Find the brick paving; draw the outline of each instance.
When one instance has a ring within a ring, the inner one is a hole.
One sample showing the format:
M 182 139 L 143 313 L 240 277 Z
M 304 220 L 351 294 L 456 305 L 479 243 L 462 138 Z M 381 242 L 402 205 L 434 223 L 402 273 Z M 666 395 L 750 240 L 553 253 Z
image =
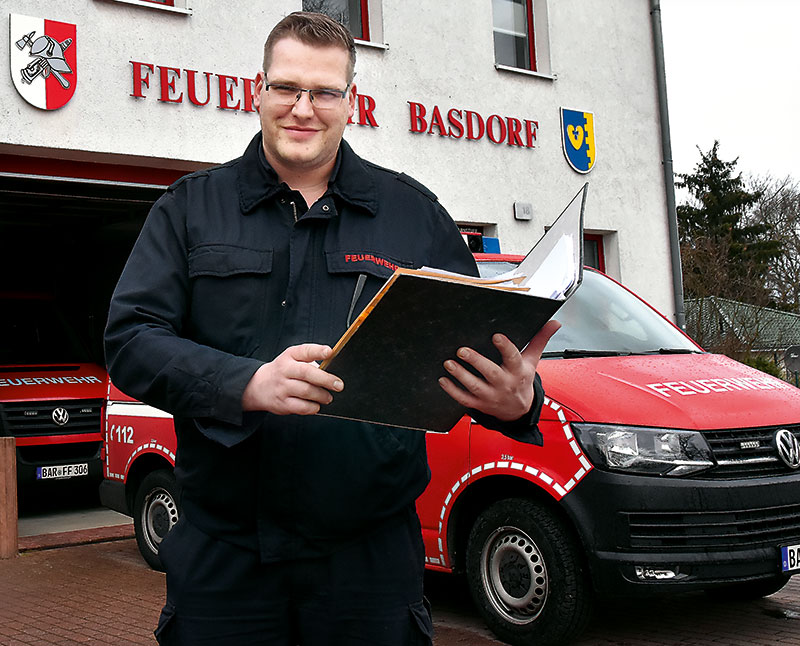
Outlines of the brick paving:
M 164 598 L 164 575 L 148 568 L 139 555 L 134 541 L 123 533 L 105 536 L 86 532 L 58 538 L 29 539 L 21 556 L 0 562 L 0 646 L 97 644 L 119 646 L 155 645 L 152 633 Z M 572 646 L 788 646 L 800 646 L 800 577 L 794 578 L 785 589 L 769 598 L 749 603 L 717 603 L 698 593 L 663 599 L 639 599 L 604 603 L 584 635 Z M 459 597 L 446 587 L 431 592 L 436 628 L 435 646 L 487 646 L 500 644 L 482 628 L 467 600 L 437 599 L 436 594 Z

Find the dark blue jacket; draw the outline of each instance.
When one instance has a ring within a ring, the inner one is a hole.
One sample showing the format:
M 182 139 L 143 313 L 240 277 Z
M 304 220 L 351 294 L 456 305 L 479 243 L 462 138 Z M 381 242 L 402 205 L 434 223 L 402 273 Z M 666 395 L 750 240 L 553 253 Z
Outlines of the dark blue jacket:
M 328 553 L 411 506 L 429 480 L 424 433 L 317 416 L 276 416 L 265 413 L 242 413 L 242 392 L 256 369 L 290 346 L 308 342 L 333 345 L 345 331 L 359 274 L 368 276 L 354 308 L 358 314 L 396 267 L 432 266 L 474 275 L 477 268 L 452 219 L 430 191 L 409 177 L 365 162 L 343 141 L 328 190 L 309 210 L 302 196 L 280 181 L 263 156 L 260 133 L 253 139 L 241 158 L 178 180 L 154 205 L 114 292 L 105 339 L 107 359 L 112 380 L 123 392 L 174 415 L 178 446 L 175 474 L 182 489 L 182 514 L 206 533 L 261 552 L 263 562 Z M 530 419 L 510 430 L 524 440 L 534 440 L 542 393 L 537 381 L 537 399 Z

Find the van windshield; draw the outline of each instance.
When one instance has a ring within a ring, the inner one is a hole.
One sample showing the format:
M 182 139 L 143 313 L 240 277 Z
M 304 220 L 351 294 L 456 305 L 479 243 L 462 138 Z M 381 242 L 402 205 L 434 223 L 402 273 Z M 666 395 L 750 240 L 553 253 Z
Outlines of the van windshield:
M 586 354 L 597 353 L 625 354 L 662 353 L 673 351 L 699 352 L 698 347 L 630 292 L 599 273 L 585 270 L 583 281 L 573 295 L 553 317 L 562 323 L 562 328 L 552 337 L 545 349 L 545 353 L 572 354 L 576 355 L 585 350 Z
M 543 356 L 555 356 L 574 357 L 583 356 L 701 352 L 699 348 L 637 297 L 600 273 L 586 269 L 581 284 L 569 300 L 559 309 L 554 318 L 563 324 L 560 330 L 549 340 Z M 484 266 L 491 263 L 479 263 L 482 276 L 486 270 Z

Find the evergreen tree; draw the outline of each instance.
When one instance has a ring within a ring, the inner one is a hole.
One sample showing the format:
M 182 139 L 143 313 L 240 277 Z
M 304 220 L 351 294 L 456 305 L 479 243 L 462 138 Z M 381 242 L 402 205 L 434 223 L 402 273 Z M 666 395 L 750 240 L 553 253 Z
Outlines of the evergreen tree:
M 717 296 L 759 305 L 766 305 L 770 300 L 765 278 L 770 262 L 781 253 L 781 244 L 772 237 L 770 224 L 748 218 L 748 213 L 761 198 L 760 191 L 748 192 L 740 173 L 735 172 L 738 158 L 731 161 L 721 160 L 718 154 L 719 142 L 715 141 L 711 149 L 705 153 L 700 149 L 701 160 L 691 174 L 678 174 L 677 187 L 686 189 L 690 196 L 690 201 L 677 207 L 686 296 L 694 298 Z

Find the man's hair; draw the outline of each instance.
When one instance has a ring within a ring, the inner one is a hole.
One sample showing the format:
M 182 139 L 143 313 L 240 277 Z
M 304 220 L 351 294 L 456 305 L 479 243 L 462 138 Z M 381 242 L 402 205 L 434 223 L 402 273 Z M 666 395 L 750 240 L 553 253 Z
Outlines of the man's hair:
M 347 51 L 349 55 L 349 61 L 347 69 L 347 80 L 350 84 L 354 77 L 354 71 L 356 59 L 356 50 L 354 40 L 348 29 L 338 22 L 320 12 L 293 12 L 281 20 L 271 31 L 264 45 L 263 68 L 265 75 L 269 68 L 275 43 L 284 38 L 293 38 L 309 46 L 322 47 L 339 47 Z

